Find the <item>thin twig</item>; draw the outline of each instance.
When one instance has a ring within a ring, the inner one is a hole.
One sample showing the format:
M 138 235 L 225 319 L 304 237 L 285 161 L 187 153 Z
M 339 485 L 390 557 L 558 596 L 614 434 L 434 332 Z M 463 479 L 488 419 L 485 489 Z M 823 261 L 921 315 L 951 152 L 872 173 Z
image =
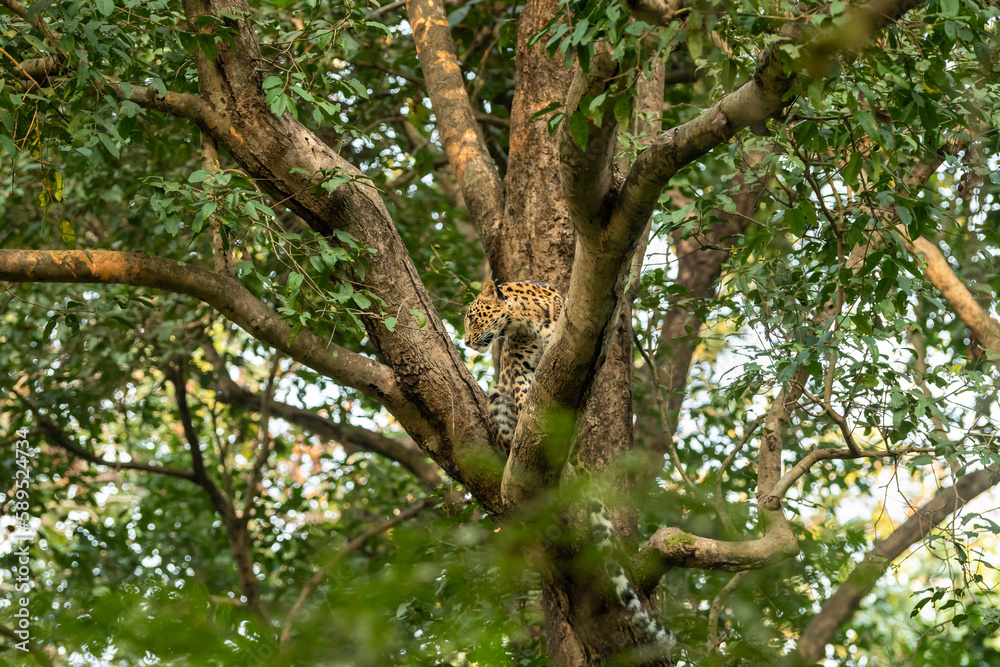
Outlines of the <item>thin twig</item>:
M 724 460 L 717 473 L 715 491 L 715 504 L 717 513 L 725 525 L 728 530 L 735 532 L 735 526 L 729 517 L 728 513 L 725 509 L 725 503 L 722 491 L 722 482 L 725 474 L 749 439 L 756 431 L 765 418 L 762 416 L 757 418 L 748 426 L 743 435 L 733 450 Z
M 709 626 L 707 644 L 709 651 L 714 653 L 718 651 L 719 646 L 721 642 L 719 638 L 718 625 L 720 612 L 723 605 L 727 598 L 731 595 L 748 573 L 748 571 L 743 571 L 735 574 L 720 591 L 712 601 L 709 612 Z
M 274 439 L 270 437 L 269 430 L 275 386 L 275 381 L 282 356 L 280 352 L 276 352 L 273 361 L 268 381 L 267 389 L 262 396 L 261 405 L 261 415 L 258 436 L 258 453 L 252 469 L 247 480 L 247 489 L 243 505 L 243 516 L 247 517 L 253 505 L 263 468 L 273 448 Z
M 291 638 L 292 627 L 296 616 L 311 595 L 320 585 L 330 571 L 346 557 L 359 549 L 370 539 L 403 522 L 414 516 L 428 504 L 428 500 L 424 499 L 417 502 L 395 516 L 368 530 L 352 540 L 315 573 L 313 577 L 305 584 L 296 601 L 288 612 L 281 634 L 280 644 L 283 649 L 287 647 Z
M 652 375 L 654 399 L 657 405 L 662 427 L 666 428 L 667 424 L 666 409 L 662 397 L 658 371 L 656 366 L 643 348 L 636 334 L 633 332 L 636 347 L 649 367 Z M 682 482 L 687 489 L 694 492 L 696 488 L 693 482 L 688 476 L 680 459 L 672 436 L 664 438 L 666 447 L 672 462 L 680 477 Z
M 933 453 L 936 449 L 932 447 L 911 446 L 885 451 L 863 451 L 857 455 L 849 449 L 813 449 L 787 472 L 781 478 L 775 486 L 772 494 L 776 497 L 783 497 L 795 482 L 807 472 L 816 463 L 821 460 L 836 459 L 879 458 L 896 457 L 913 453 Z
M 856 456 L 862 456 L 862 451 L 856 442 L 854 438 L 849 425 L 845 416 L 841 415 L 827 402 L 815 396 L 807 390 L 803 389 L 803 393 L 811 400 L 822 407 L 822 408 L 838 426 L 850 451 Z

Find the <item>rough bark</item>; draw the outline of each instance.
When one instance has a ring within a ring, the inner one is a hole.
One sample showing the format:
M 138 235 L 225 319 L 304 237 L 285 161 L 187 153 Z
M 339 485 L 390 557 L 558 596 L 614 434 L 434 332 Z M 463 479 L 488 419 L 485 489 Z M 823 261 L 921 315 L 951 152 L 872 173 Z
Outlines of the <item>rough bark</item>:
M 323 353 L 305 331 L 291 339 L 287 325 L 259 303 L 252 304 L 222 276 L 178 275 L 181 265 L 156 265 L 163 274 L 151 277 L 120 266 L 105 281 L 173 289 L 203 298 L 263 341 L 339 381 L 367 392 L 388 407 L 431 458 L 468 489 L 486 509 L 504 520 L 554 486 L 569 453 L 570 437 L 546 443 L 550 406 L 580 418 L 581 457 L 594 466 L 630 442 L 620 425 L 630 419 L 631 357 L 627 296 L 634 253 L 644 242 L 648 220 L 670 176 L 753 122 L 762 122 L 778 111 L 794 78 L 785 73 L 775 45 L 761 57 L 755 78 L 694 120 L 660 135 L 635 163 L 623 183 L 613 164 L 616 124 L 610 110 L 599 127 L 590 122 L 590 144 L 579 148 L 564 123 L 557 145 L 542 138 L 544 119 L 528 119 L 569 80 L 537 47 L 527 50 L 525 36 L 553 7 L 551 0 L 527 3 L 519 43 L 518 88 L 512 121 L 511 170 L 506 202 L 468 101 L 442 5 L 428 0 L 409 0 L 410 22 L 444 144 L 467 206 L 499 279 L 543 277 L 569 296 L 554 339 L 539 368 L 503 479 L 487 427 L 485 398 L 456 352 L 377 192 L 366 185 L 359 172 L 288 114 L 278 117 L 269 112 L 261 89 L 263 65 L 251 23 L 237 18 L 250 12 L 245 0 L 184 0 L 185 14 L 194 28 L 200 15 L 211 14 L 236 31 L 234 41 L 219 41 L 216 59 L 197 54 L 200 94 L 162 98 L 136 86 L 129 95 L 138 104 L 193 119 L 251 175 L 266 193 L 288 206 L 320 234 L 345 230 L 374 251 L 364 283 L 400 321 L 393 333 L 382 326 L 383 313 L 368 313 L 364 322 L 380 362 L 342 350 Z M 734 557 L 745 567 L 758 566 L 794 552 L 775 488 L 781 476 L 782 438 L 805 381 L 800 369 L 773 402 L 761 447 L 758 499 L 764 534 L 758 543 L 720 543 L 661 531 L 647 549 L 660 562 L 656 572 L 679 563 L 728 568 Z M 541 568 L 553 633 L 566 618 L 580 645 L 566 644 L 567 660 L 578 647 L 587 663 L 602 662 L 639 641 L 579 560 L 579 550 L 560 543 L 543 549 L 551 565 Z M 0 278 L 37 279 L 37 264 L 58 279 L 76 283 L 97 276 L 103 264 L 97 260 L 34 258 L 30 270 L 17 257 L 0 253 Z M 914 3 L 878 1 L 856 11 L 839 33 L 815 39 L 810 48 L 816 62 L 845 46 L 840 40 L 850 30 L 864 37 Z M 587 75 L 579 74 L 568 92 L 567 115 L 575 111 L 582 96 L 605 91 L 617 67 L 599 51 Z M 536 204 L 558 170 L 567 200 L 552 196 L 546 209 Z M 358 178 L 329 194 L 316 187 L 329 172 Z M 634 12 L 654 12 L 662 20 L 672 2 L 632 2 Z M 125 267 L 150 266 L 146 256 L 128 255 Z M 629 387 L 629 396 L 608 396 L 607 386 Z M 418 328 L 410 308 L 427 314 L 427 326 Z M 110 88 L 123 97 L 122 87 L 109 79 Z M 524 228 L 537 235 L 524 245 Z M 214 31 L 211 21 L 197 30 Z
M 560 195 L 558 147 L 556 138 L 549 134 L 546 115 L 532 120 L 534 114 L 555 102 L 563 103 L 574 72 L 566 68 L 563 58 L 549 58 L 543 42 L 528 47 L 529 40 L 544 26 L 556 5 L 555 0 L 531 0 L 525 4 L 519 20 L 517 44 L 515 86 L 512 106 L 508 165 L 505 179 L 504 212 L 495 240 L 499 251 L 490 260 L 494 277 L 501 281 L 538 280 L 550 284 L 564 295 L 567 290 L 575 243 L 575 237 L 565 198 Z
M 407 11 L 417 52 L 443 144 L 453 171 L 461 188 L 468 212 L 479 233 L 491 263 L 500 259 L 499 248 L 493 240 L 503 209 L 503 185 L 487 149 L 470 103 L 443 4 L 432 0 L 408 0 Z
M 238 21 L 235 48 L 220 43 L 217 60 L 198 64 L 203 97 L 211 108 L 197 120 L 276 201 L 283 201 L 316 231 L 326 235 L 337 229 L 348 232 L 367 247 L 375 250 L 363 284 L 387 304 L 386 312 L 400 319 L 394 332 L 388 332 L 375 312 L 363 320 L 380 361 L 391 369 L 395 382 L 413 419 L 399 420 L 431 458 L 454 478 L 463 482 L 489 511 L 499 513 L 499 460 L 487 428 L 485 395 L 465 368 L 377 192 L 359 179 L 330 193 L 304 183 L 297 169 L 313 175 L 310 184 L 317 185 L 326 171 L 358 177 L 362 174 L 288 114 L 277 118 L 267 110 L 258 80 L 259 48 L 248 22 Z M 190 23 L 203 13 L 244 15 L 249 9 L 242 0 L 208 3 L 192 0 L 185 5 Z M 411 308 L 426 314 L 428 324 L 420 328 Z

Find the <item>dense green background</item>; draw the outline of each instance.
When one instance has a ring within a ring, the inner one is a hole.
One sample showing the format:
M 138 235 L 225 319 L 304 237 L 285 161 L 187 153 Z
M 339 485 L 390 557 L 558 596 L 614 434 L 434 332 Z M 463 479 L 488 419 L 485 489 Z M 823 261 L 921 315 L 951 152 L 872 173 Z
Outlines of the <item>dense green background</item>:
M 997 460 L 995 370 L 924 278 L 918 261 L 894 241 L 871 255 L 858 276 L 842 269 L 843 256 L 873 224 L 867 206 L 894 207 L 910 232 L 939 242 L 953 268 L 988 310 L 1000 287 L 995 127 L 1000 127 L 997 10 L 986 3 L 948 0 L 925 3 L 912 18 L 879 34 L 879 43 L 802 79 L 787 119 L 772 121 L 770 136 L 742 135 L 670 181 L 694 206 L 659 212 L 634 316 L 638 345 L 649 346 L 650 324 L 677 292 L 668 247 L 672 230 L 698 230 L 730 203 L 726 184 L 745 148 L 774 150 L 761 166 L 776 173 L 764 203 L 730 261 L 720 299 L 696 305 L 708 320 L 681 418 L 679 456 L 698 489 L 686 492 L 669 466 L 657 491 L 642 502 L 641 533 L 666 524 L 725 538 L 713 497 L 718 467 L 797 361 L 806 363 L 819 384 L 831 349 L 842 355 L 834 395 L 860 415 L 855 436 L 867 447 L 912 444 L 937 447 L 936 454 L 882 462 L 829 462 L 815 467 L 789 501 L 803 556 L 744 578 L 722 608 L 722 654 L 714 659 L 706 647 L 709 605 L 732 575 L 675 569 L 664 581 L 664 615 L 684 645 L 685 664 L 767 664 L 790 643 L 871 542 L 884 497 L 899 486 L 919 503 L 950 470 Z M 166 370 L 183 361 L 196 426 L 212 476 L 241 500 L 262 423 L 261 415 L 219 403 L 205 346 L 226 358 L 233 378 L 255 391 L 396 437 L 400 429 L 370 401 L 274 354 L 192 299 L 124 286 L 20 284 L 0 292 L 0 438 L 0 488 L 10 500 L 15 470 L 13 431 L 24 426 L 40 455 L 32 462 L 31 509 L 38 532 L 31 558 L 33 638 L 67 664 L 275 665 L 280 624 L 307 580 L 358 535 L 429 494 L 405 470 L 370 453 L 346 456 L 339 446 L 277 419 L 270 423 L 276 445 L 254 504 L 253 552 L 271 628 L 237 604 L 239 587 L 225 531 L 203 491 L 185 480 L 88 464 L 53 445 L 34 415 L 48 415 L 71 441 L 102 456 L 188 469 L 190 456 Z M 24 84 L 9 64 L 55 52 L 29 25 L 0 8 L 0 247 L 139 250 L 211 268 L 207 215 L 216 214 L 241 258 L 237 273 L 249 289 L 297 323 L 356 351 L 373 353 L 356 320 L 358 312 L 379 312 L 391 329 L 393 316 L 341 276 L 344 265 L 364 262 L 365 247 L 332 248 L 256 187 L 224 154 L 219 175 L 202 170 L 196 127 L 116 99 L 101 77 L 182 92 L 197 92 L 194 50 L 214 52 L 216 43 L 187 29 L 177 2 L 31 2 L 60 35 L 67 70 L 40 89 Z M 462 312 L 484 276 L 482 249 L 434 178 L 443 161 L 403 8 L 311 1 L 253 3 L 271 109 L 294 114 L 353 161 L 380 190 L 443 318 L 460 332 Z M 439 492 L 413 520 L 374 537 L 338 562 L 295 623 L 288 664 L 545 664 L 537 583 L 516 538 L 501 531 L 472 504 L 443 504 Z M 1000 520 L 993 501 L 949 526 L 887 577 L 851 624 L 831 665 L 1000 665 L 995 558 Z M 610 37 L 626 72 L 657 57 L 671 69 L 701 69 L 698 80 L 668 87 L 664 127 L 686 121 L 752 75 L 756 57 L 781 22 L 786 3 L 727 3 L 695 9 L 683 25 L 659 31 L 635 22 L 614 2 L 574 4 L 567 23 L 542 36 L 554 53 L 586 60 L 596 38 Z M 488 147 L 504 174 L 518 4 L 485 1 L 449 6 L 449 18 L 475 107 L 497 119 L 484 126 Z M 843 446 L 839 430 L 812 405 L 812 418 L 795 419 L 788 454 L 795 461 L 813 446 Z M 906 190 L 902 177 L 955 136 L 974 133 L 976 149 L 951 158 L 925 188 Z M 747 447 L 721 482 L 737 525 L 753 524 L 740 502 L 754 495 L 753 447 Z M 849 315 L 829 330 L 814 330 L 807 318 L 843 288 Z M 649 374 L 637 352 L 637 419 L 660 419 Z M 928 346 L 930 399 L 913 382 L 914 336 Z M 603 104 L 626 99 L 616 111 L 627 120 L 630 108 L 625 94 L 592 101 L 584 112 L 598 118 Z M 814 19 L 817 26 L 836 24 L 846 4 L 838 1 Z M 485 384 L 490 363 L 466 350 L 468 365 Z M 5 638 L 0 660 L 19 665 L 22 658 Z M 0 620 L 10 627 L 13 607 L 0 600 Z M 790 46 L 787 66 L 808 73 Z M 404 121 L 428 142 L 406 137 Z M 731 54 L 708 39 L 714 30 Z

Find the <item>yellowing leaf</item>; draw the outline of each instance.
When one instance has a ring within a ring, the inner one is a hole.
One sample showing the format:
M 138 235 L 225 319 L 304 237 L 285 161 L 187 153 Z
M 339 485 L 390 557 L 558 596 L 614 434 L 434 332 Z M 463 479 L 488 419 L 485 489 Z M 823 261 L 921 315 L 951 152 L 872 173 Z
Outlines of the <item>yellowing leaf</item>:
M 72 224 L 67 220 L 65 219 L 60 222 L 60 231 L 62 240 L 65 245 L 70 248 L 75 247 L 75 230 Z

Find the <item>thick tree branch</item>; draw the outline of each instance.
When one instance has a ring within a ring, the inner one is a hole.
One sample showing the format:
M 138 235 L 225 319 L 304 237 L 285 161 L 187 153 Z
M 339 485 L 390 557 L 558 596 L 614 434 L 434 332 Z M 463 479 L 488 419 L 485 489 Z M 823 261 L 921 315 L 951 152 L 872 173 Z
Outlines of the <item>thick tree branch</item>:
M 952 269 L 938 246 L 923 236 L 911 240 L 904 225 L 899 225 L 896 230 L 907 249 L 912 253 L 922 256 L 927 265 L 925 275 L 938 289 L 950 307 L 969 329 L 973 337 L 980 346 L 1000 356 L 1000 324 L 983 309 Z
M 504 179 L 504 212 L 497 235 L 498 251 L 490 256 L 490 266 L 494 278 L 499 281 L 536 280 L 550 284 L 562 294 L 566 293 L 575 244 L 575 236 L 566 200 L 561 195 L 558 137 L 548 133 L 547 115 L 536 117 L 537 113 L 553 104 L 564 104 L 575 73 L 560 56 L 550 57 L 543 40 L 532 44 L 533 37 L 545 27 L 558 6 L 557 0 L 526 0 L 518 18 L 513 97 L 510 112 L 511 121 L 509 151 Z
M 155 288 L 195 297 L 205 302 L 256 338 L 339 383 L 356 389 L 385 405 L 392 411 L 397 407 L 405 414 L 409 411 L 387 368 L 373 360 L 325 341 L 309 331 L 302 331 L 295 335 L 279 314 L 267 307 L 235 279 L 183 263 L 138 252 L 17 250 L 0 249 L 0 280 L 15 282 L 52 282 L 118 284 Z
M 407 0 L 407 11 L 418 56 L 424 75 L 443 145 L 462 191 L 470 217 L 478 230 L 488 257 L 492 261 L 497 248 L 493 238 L 495 228 L 499 226 L 503 208 L 503 185 L 487 149 L 465 87 L 465 82 L 457 57 L 443 3 L 432 0 Z
M 603 41 L 596 44 L 588 73 L 577 71 L 568 93 L 565 105 L 566 119 L 560 125 L 559 136 L 560 178 L 577 232 L 594 236 L 607 216 L 610 204 L 609 196 L 615 175 L 614 155 L 619 124 L 613 113 L 613 104 L 607 104 L 599 125 L 594 119 L 586 118 L 588 139 L 584 148 L 579 145 L 571 130 L 570 116 L 578 113 L 581 100 L 585 98 L 593 99 L 606 92 L 612 79 L 618 71 L 618 66 L 612 59 L 612 47 Z
M 678 528 L 668 527 L 658 530 L 650 539 L 638 557 L 640 572 L 654 581 L 672 567 L 677 566 L 734 571 L 762 568 L 793 556 L 799 552 L 798 543 L 781 509 L 780 497 L 774 496 L 774 489 L 781 473 L 781 455 L 786 429 L 792 412 L 796 407 L 808 376 L 804 366 L 799 366 L 775 398 L 765 416 L 759 454 L 757 504 L 763 535 L 758 539 L 739 542 L 722 541 L 691 535 Z
M 650 539 L 637 558 L 638 570 L 642 575 L 646 586 L 656 581 L 672 567 L 681 567 L 734 572 L 764 568 L 795 556 L 800 550 L 790 529 L 768 530 L 766 525 L 764 533 L 760 539 L 741 541 L 725 541 L 691 535 L 679 528 L 669 527 L 658 530 Z
M 795 652 L 783 663 L 788 666 L 811 665 L 824 656 L 824 648 L 838 630 L 860 606 L 862 600 L 872 589 L 891 564 L 906 550 L 929 534 L 932 529 L 977 496 L 1000 482 L 1000 466 L 994 466 L 960 477 L 952 487 L 941 490 L 929 501 L 886 538 L 878 543 L 870 550 L 833 595 L 824 602 L 819 613 L 814 617 L 800 637 Z
M 526 409 L 521 413 L 502 487 L 505 501 L 518 504 L 555 482 L 567 455 L 569 443 L 565 438 L 549 437 L 546 414 L 551 410 L 575 413 L 609 345 L 621 307 L 620 298 L 627 283 L 631 258 L 667 180 L 678 170 L 751 123 L 763 121 L 780 110 L 795 78 L 785 72 L 778 42 L 761 57 L 754 79 L 691 121 L 662 134 L 634 163 L 606 222 L 598 226 L 578 226 L 577 250 L 565 307 L 530 389 Z M 873 28 L 884 24 L 911 4 L 880 2 L 855 11 L 845 25 L 852 31 L 864 26 L 866 37 Z M 762 448 L 761 470 L 766 494 L 781 473 L 773 464 L 774 452 L 780 465 L 780 448 Z M 789 23 L 788 33 L 794 37 L 799 30 L 796 23 Z M 828 40 L 825 36 L 816 42 L 825 50 Z M 601 167 L 591 167 L 591 173 L 600 173 Z
M 201 116 L 200 124 L 257 183 L 264 192 L 296 213 L 314 230 L 335 242 L 334 231 L 346 231 L 371 251 L 364 274 L 353 275 L 399 323 L 391 332 L 383 325 L 384 314 L 373 310 L 361 319 L 386 373 L 393 379 L 392 394 L 381 399 L 419 445 L 448 474 L 464 484 L 491 513 L 499 511 L 500 457 L 491 443 L 485 394 L 466 368 L 421 279 L 378 192 L 369 185 L 363 174 L 289 114 L 275 116 L 269 112 L 260 85 L 262 66 L 253 25 L 242 17 L 252 14 L 245 0 L 186 0 L 185 10 L 189 23 L 197 26 L 205 13 L 237 28 L 239 38 L 218 42 L 218 57 L 212 62 L 199 55 L 199 82 L 202 97 L 212 100 L 212 113 Z M 333 174 L 352 178 L 331 193 L 318 186 Z
M 773 44 L 760 58 L 754 77 L 741 87 L 689 122 L 663 133 L 651 147 L 638 158 L 627 176 L 616 210 L 635 224 L 648 218 L 668 180 L 678 170 L 753 123 L 763 122 L 782 109 L 785 98 L 796 79 L 795 75 L 786 73 L 781 56 L 781 48 L 784 43 L 800 41 L 802 26 L 791 20 L 779 33 L 784 39 Z M 906 11 L 920 3 L 913 0 L 877 0 L 851 10 L 850 17 L 837 28 L 822 34 L 807 42 L 804 51 L 804 60 L 812 71 L 820 71 L 836 52 L 856 50 L 865 43 L 872 32 L 898 19 Z

